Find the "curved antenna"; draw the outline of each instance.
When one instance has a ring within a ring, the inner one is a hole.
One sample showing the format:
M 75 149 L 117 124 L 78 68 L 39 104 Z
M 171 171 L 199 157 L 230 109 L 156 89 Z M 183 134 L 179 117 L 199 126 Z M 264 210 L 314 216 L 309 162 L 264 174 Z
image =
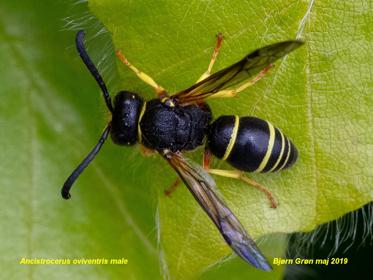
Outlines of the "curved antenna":
M 106 86 L 100 74 L 92 61 L 89 56 L 84 45 L 84 38 L 85 34 L 83 30 L 81 30 L 77 33 L 76 38 L 76 47 L 79 54 L 84 63 L 97 82 L 103 93 L 104 98 L 107 106 L 111 113 L 113 113 L 113 108 L 112 104 L 111 99 Z
M 61 190 L 62 197 L 65 199 L 69 199 L 71 197 L 70 192 L 70 190 L 73 184 L 79 176 L 89 164 L 95 157 L 97 155 L 108 136 L 111 128 L 111 124 L 110 122 L 100 137 L 98 142 L 94 148 L 92 150 L 86 157 L 78 166 L 72 173 L 65 182 Z

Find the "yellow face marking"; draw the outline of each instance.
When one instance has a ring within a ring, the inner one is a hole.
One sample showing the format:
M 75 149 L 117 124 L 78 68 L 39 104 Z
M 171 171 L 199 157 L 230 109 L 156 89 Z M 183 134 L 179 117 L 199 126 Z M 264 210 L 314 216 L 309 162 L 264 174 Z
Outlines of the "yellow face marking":
M 286 158 L 284 162 L 280 168 L 277 170 L 280 170 L 284 168 L 287 163 L 290 156 L 291 151 L 291 147 L 289 139 L 287 139 L 288 149 Z
M 138 134 L 138 139 L 139 143 L 142 143 L 142 135 L 140 123 L 145 112 L 146 108 L 146 101 L 144 101 L 139 117 L 137 128 Z
M 285 148 L 285 139 L 283 134 L 279 129 L 278 131 L 280 132 L 281 138 L 281 149 L 280 154 L 276 162 L 273 167 L 269 170 L 269 172 L 273 172 L 276 168 L 280 162 L 283 156 L 283 155 Z
M 222 160 L 226 160 L 229 156 L 231 152 L 236 141 L 239 125 L 239 117 L 237 116 L 235 116 L 235 120 L 234 125 L 230 139 L 227 147 L 223 157 Z
M 263 171 L 266 166 L 267 165 L 273 149 L 275 137 L 275 130 L 272 124 L 267 121 L 268 126 L 270 135 L 269 136 L 269 140 L 267 150 L 265 155 L 262 161 L 259 166 L 254 172 L 259 172 Z

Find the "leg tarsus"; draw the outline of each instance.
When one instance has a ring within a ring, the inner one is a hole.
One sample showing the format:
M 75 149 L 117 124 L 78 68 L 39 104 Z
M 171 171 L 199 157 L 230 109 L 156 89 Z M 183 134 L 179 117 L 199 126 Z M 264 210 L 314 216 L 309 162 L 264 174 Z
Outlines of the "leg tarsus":
M 271 206 L 271 208 L 275 208 L 274 209 L 278 207 L 278 203 L 275 199 L 271 191 L 264 186 L 255 181 L 256 180 L 251 179 L 246 176 L 242 174 L 241 179 L 241 180 L 254 187 L 265 194 L 270 202 Z
M 217 40 L 216 45 L 214 49 L 210 63 L 206 72 L 205 71 L 197 81 L 197 83 L 205 79 L 211 75 L 212 68 L 215 62 L 219 52 L 223 40 L 223 36 L 222 33 L 219 32 L 217 35 Z
M 168 96 L 168 95 L 165 89 L 159 85 L 148 75 L 138 69 L 128 61 L 126 57 L 122 54 L 120 50 L 116 50 L 116 55 L 120 60 L 120 61 L 131 69 L 141 80 L 149 85 L 154 88 L 158 97 L 164 97 Z
M 234 170 L 230 170 L 210 169 L 205 169 L 211 174 L 213 174 L 221 176 L 226 177 L 237 179 L 242 181 L 249 185 L 251 185 L 265 194 L 270 202 L 271 206 L 271 208 L 277 208 L 278 204 L 270 190 L 269 190 L 265 187 L 254 180 L 247 177 L 242 171 Z

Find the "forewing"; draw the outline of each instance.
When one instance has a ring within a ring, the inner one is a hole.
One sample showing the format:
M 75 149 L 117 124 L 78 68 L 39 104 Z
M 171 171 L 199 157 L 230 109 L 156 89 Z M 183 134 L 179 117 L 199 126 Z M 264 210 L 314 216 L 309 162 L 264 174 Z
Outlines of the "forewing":
M 258 268 L 266 271 L 271 270 L 271 267 L 254 242 L 239 221 L 231 211 L 225 204 L 223 200 L 218 193 L 214 181 L 208 173 L 200 166 L 182 156 L 182 153 L 176 153 L 166 150 L 161 152 L 164 157 L 176 171 L 184 182 L 197 201 L 205 211 L 214 223 L 228 244 L 241 258 Z
M 177 100 L 179 104 L 189 104 L 194 102 L 198 103 L 220 91 L 226 89 L 231 88 L 252 77 L 269 65 L 297 48 L 303 44 L 303 42 L 294 40 L 292 41 L 287 41 L 273 44 L 256 50 L 245 57 L 241 60 L 234 64 L 213 74 L 205 79 L 195 84 L 189 88 L 172 95 L 173 98 Z

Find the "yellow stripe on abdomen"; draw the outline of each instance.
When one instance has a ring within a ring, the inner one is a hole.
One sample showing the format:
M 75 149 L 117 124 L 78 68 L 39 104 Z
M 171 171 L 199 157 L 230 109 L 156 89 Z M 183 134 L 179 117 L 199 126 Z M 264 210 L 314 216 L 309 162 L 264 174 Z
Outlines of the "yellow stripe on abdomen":
M 254 172 L 262 172 L 268 163 L 270 157 L 274 146 L 275 136 L 275 129 L 271 123 L 267 121 L 266 121 L 268 125 L 269 131 L 269 139 L 266 153 L 262 161 L 259 166 Z
M 226 160 L 229 156 L 231 152 L 236 141 L 238 132 L 239 124 L 239 118 L 238 116 L 234 116 L 235 118 L 234 126 L 230 138 L 229 142 L 223 157 L 222 160 Z
M 279 164 L 280 163 L 283 156 L 283 155 L 285 148 L 285 138 L 282 132 L 280 131 L 282 130 L 276 129 L 280 132 L 281 138 L 281 148 L 279 156 L 275 164 L 274 165 L 268 172 L 273 172 Z
M 289 159 L 291 152 L 291 146 L 289 138 L 288 140 L 287 138 L 288 150 L 285 161 L 284 162 L 282 165 L 277 171 L 279 171 L 285 167 Z

